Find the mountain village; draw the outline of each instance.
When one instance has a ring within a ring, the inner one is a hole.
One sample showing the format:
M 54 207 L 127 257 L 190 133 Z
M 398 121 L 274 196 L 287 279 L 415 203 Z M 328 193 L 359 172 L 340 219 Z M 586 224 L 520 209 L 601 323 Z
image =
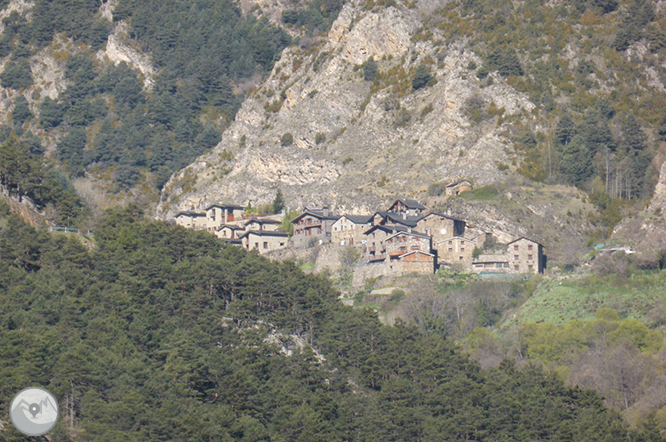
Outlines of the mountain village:
M 543 273 L 547 263 L 543 244 L 532 238 L 517 237 L 506 244 L 499 244 L 490 233 L 468 221 L 443 213 L 432 211 L 416 200 L 398 199 L 385 210 L 368 215 L 335 214 L 327 207 L 304 207 L 299 215 L 289 221 L 293 226 L 293 236 L 282 229 L 285 213 L 265 215 L 247 215 L 244 207 L 233 204 L 212 204 L 203 211 L 183 211 L 176 214 L 175 223 L 186 228 L 205 230 L 230 243 L 263 254 L 270 254 L 286 249 L 305 249 L 320 245 L 357 248 L 361 258 L 355 270 L 363 279 L 381 276 L 414 274 L 432 274 L 442 267 L 468 271 L 483 275 L 527 274 Z M 466 181 L 449 184 L 446 192 L 452 196 L 463 190 L 471 190 L 471 185 Z

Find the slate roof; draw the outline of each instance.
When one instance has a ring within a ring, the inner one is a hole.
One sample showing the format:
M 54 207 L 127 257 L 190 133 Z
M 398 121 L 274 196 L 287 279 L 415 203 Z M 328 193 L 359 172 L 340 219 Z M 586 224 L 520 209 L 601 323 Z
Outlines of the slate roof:
M 245 208 L 241 206 L 233 204 L 214 203 L 209 206 L 205 209 L 207 211 L 215 207 L 224 209 L 226 208 L 234 210 L 245 210 Z
M 299 215 L 295 218 L 290 221 L 291 223 L 295 223 L 304 217 L 308 215 L 324 220 L 336 220 L 340 218 L 340 216 L 330 213 L 325 217 L 322 210 L 307 210 Z
M 246 221 L 244 225 L 246 226 L 252 223 L 263 224 L 281 224 L 281 221 L 279 221 L 271 219 L 261 219 L 255 218 L 247 221 Z
M 182 212 L 178 212 L 175 216 L 175 218 L 177 218 L 182 215 L 185 216 L 200 217 L 204 217 L 207 215 L 204 213 L 192 211 L 180 211 Z
M 244 238 L 250 235 L 254 235 L 262 237 L 264 236 L 267 237 L 285 237 L 285 238 L 289 236 L 287 232 L 281 231 L 263 231 L 251 230 L 246 232 L 239 238 Z
M 346 218 L 355 224 L 367 224 L 371 222 L 373 217 L 372 215 L 363 215 L 359 216 L 351 215 L 344 215 L 340 218 Z
M 402 199 L 398 199 L 390 206 L 393 207 L 396 203 L 400 202 L 402 203 L 409 209 L 425 210 L 427 208 L 416 200 Z

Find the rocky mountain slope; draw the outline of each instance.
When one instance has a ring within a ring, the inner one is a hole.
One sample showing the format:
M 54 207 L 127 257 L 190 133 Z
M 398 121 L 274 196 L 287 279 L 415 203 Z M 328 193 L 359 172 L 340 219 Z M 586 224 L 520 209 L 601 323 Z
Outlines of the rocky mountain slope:
M 503 127 L 491 116 L 475 122 L 469 108 L 476 102 L 484 103 L 500 117 L 530 119 L 535 106 L 526 94 L 518 92 L 496 73 L 491 73 L 492 84 L 477 78 L 468 66 L 482 65 L 483 60 L 461 42 L 453 41 L 444 49 L 433 44 L 440 37 L 434 34 L 430 40 L 416 41 L 412 38 L 421 25 L 427 9 L 398 6 L 366 11 L 359 0 L 346 4 L 326 36 L 285 49 L 269 76 L 250 93 L 218 146 L 172 177 L 165 187 L 157 215 L 167 218 L 177 211 L 216 201 L 259 204 L 270 203 L 279 187 L 292 206 L 326 204 L 351 212 L 374 210 L 377 202 L 396 195 L 419 196 L 434 182 L 445 182 L 462 177 L 474 179 L 477 185 L 501 181 L 505 176 L 501 166 L 511 162 L 508 152 L 512 147 Z M 419 64 L 426 66 L 432 77 L 431 85 L 412 91 L 411 81 Z M 380 78 L 370 81 L 364 80 L 364 68 L 358 68 L 371 57 L 376 61 Z

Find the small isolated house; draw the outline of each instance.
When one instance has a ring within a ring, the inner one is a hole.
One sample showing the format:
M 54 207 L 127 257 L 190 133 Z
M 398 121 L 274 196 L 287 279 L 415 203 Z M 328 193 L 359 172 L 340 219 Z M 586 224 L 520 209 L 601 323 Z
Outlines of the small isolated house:
M 206 220 L 206 214 L 198 212 L 190 211 L 183 211 L 176 214 L 175 218 L 176 224 L 186 228 L 191 228 L 197 230 L 201 230 L 206 229 L 207 225 Z
M 448 184 L 445 188 L 445 194 L 448 196 L 453 196 L 458 195 L 463 192 L 472 190 L 472 185 L 469 181 L 465 180 L 460 180 L 462 181 L 458 181 Z

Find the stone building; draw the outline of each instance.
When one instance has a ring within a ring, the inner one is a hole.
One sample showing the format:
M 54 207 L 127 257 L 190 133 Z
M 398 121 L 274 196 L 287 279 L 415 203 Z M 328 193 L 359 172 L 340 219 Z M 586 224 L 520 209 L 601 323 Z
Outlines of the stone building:
M 282 249 L 287 247 L 289 238 L 287 232 L 277 231 L 271 231 L 251 230 L 245 232 L 241 237 L 243 249 L 249 250 L 256 250 L 261 254 L 263 254 Z
M 184 211 L 176 214 L 175 218 L 176 224 L 186 228 L 189 228 L 197 230 L 203 230 L 207 228 L 207 218 L 205 213 L 196 212 L 192 211 Z
M 386 259 L 386 245 L 385 240 L 389 237 L 398 232 L 407 232 L 411 230 L 403 226 L 397 226 L 377 225 L 372 227 L 365 232 L 364 233 L 367 255 L 369 261 L 377 261 Z
M 214 233 L 218 238 L 223 239 L 237 239 L 241 237 L 245 232 L 244 228 L 236 225 L 230 224 L 232 225 L 223 225 L 217 228 Z
M 472 267 L 473 253 L 475 248 L 475 243 L 463 237 L 454 236 L 440 240 L 436 244 L 437 257 L 439 265 L 454 265 L 461 266 L 465 269 L 471 269 Z
M 385 252 L 388 258 L 392 260 L 413 251 L 420 251 L 430 253 L 432 248 L 432 244 L 430 236 L 412 231 L 399 231 L 387 237 L 383 242 Z
M 399 199 L 394 202 L 389 208 L 386 212 L 403 213 L 409 216 L 419 216 L 423 214 L 427 209 L 424 205 L 415 200 Z
M 445 187 L 445 194 L 448 196 L 453 196 L 458 195 L 463 192 L 472 190 L 472 186 L 470 182 L 466 180 L 457 181 L 449 184 Z
M 403 274 L 417 273 L 420 274 L 432 274 L 435 272 L 437 264 L 436 255 L 424 251 L 414 250 L 398 257 L 397 267 L 394 263 L 395 270 L 396 270 Z
M 245 230 L 273 231 L 281 230 L 280 229 L 282 222 L 277 220 L 268 218 L 253 218 L 245 221 L 244 226 Z
M 433 237 L 433 245 L 444 239 L 450 237 L 464 237 L 466 230 L 466 222 L 460 219 L 442 214 L 432 212 L 423 216 L 417 221 L 416 226 L 417 230 Z
M 535 241 L 525 237 L 521 237 L 507 244 L 507 251 L 509 267 L 513 273 L 535 273 L 533 274 L 543 273 L 546 265 L 546 257 L 543 253 L 543 246 Z
M 207 230 L 214 232 L 221 226 L 226 224 L 237 223 L 242 220 L 245 214 L 245 209 L 239 205 L 229 204 L 213 204 L 207 208 L 206 207 Z
M 328 208 L 325 207 L 321 209 L 307 209 L 301 214 L 290 221 L 294 226 L 294 232 L 292 238 L 294 247 L 304 247 L 308 245 L 308 241 L 317 241 L 330 238 L 333 224 L 339 217 L 329 212 Z
M 336 243 L 343 245 L 360 245 L 365 238 L 363 233 L 372 227 L 372 216 L 361 216 L 343 215 L 332 224 L 332 230 L 331 234 Z

